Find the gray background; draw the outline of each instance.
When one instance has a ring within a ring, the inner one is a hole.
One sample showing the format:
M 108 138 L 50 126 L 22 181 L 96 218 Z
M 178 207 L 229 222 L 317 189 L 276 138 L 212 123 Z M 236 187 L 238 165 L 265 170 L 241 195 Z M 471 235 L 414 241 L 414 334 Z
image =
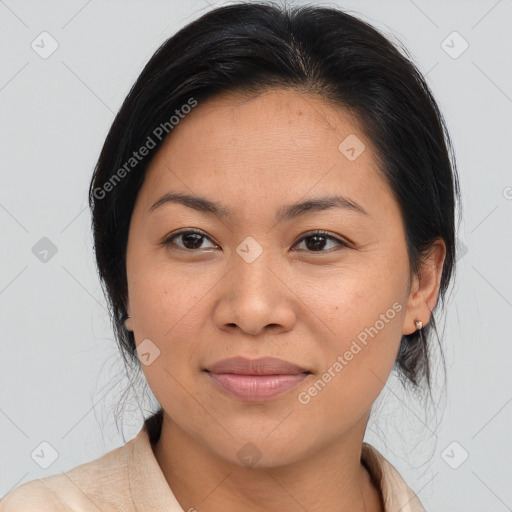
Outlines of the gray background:
M 155 49 L 179 28 L 217 4 L 212 1 L 37 1 L 0 0 L 0 225 L 1 247 L 0 284 L 1 342 L 0 379 L 0 496 L 29 480 L 64 471 L 98 457 L 134 437 L 155 402 L 136 388 L 129 397 L 123 436 L 113 421 L 115 407 L 129 383 L 123 377 L 94 263 L 87 197 L 89 180 L 106 133 L 128 90 Z M 455 145 L 462 187 L 464 217 L 459 229 L 461 256 L 445 322 L 438 320 L 448 365 L 448 387 L 437 411 L 425 410 L 391 378 L 369 427 L 367 437 L 399 470 L 430 512 L 512 511 L 512 393 L 509 367 L 512 353 L 512 272 L 512 167 L 511 120 L 512 108 L 512 0 L 452 1 L 341 1 L 320 4 L 341 6 L 405 45 L 426 77 L 445 115 Z M 38 36 L 46 30 L 59 46 L 47 59 L 39 55 L 52 49 L 50 36 Z

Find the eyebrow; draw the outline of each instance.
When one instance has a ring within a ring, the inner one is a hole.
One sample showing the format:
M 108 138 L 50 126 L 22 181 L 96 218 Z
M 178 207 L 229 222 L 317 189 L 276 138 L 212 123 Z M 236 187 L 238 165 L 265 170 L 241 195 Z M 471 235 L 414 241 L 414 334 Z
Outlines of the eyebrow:
M 275 222 L 279 223 L 290 220 L 308 213 L 328 210 L 334 208 L 340 208 L 356 212 L 363 215 L 369 215 L 367 211 L 359 204 L 347 197 L 339 195 L 322 197 L 291 204 L 279 208 L 276 214 Z M 233 213 L 226 207 L 218 203 L 199 196 L 194 196 L 182 193 L 166 193 L 151 206 L 149 210 L 149 214 L 162 205 L 170 203 L 181 204 L 194 210 L 213 215 L 221 219 L 233 219 Z

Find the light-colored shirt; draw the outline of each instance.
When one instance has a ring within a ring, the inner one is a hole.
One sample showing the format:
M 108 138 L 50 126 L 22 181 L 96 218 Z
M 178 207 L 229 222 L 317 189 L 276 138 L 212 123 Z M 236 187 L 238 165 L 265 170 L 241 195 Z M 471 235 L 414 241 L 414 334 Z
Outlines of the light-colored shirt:
M 193 512 L 194 508 L 185 510 L 181 507 L 168 484 L 155 456 L 151 446 L 146 423 L 137 436 L 126 444 L 109 452 L 97 459 L 78 466 L 66 472 L 30 481 L 19 486 L 6 495 L 0 502 L 0 512 L 135 512 Z M 363 442 L 361 460 L 365 465 L 377 486 L 381 491 L 386 512 L 425 512 L 418 498 L 405 482 L 395 468 L 375 448 Z

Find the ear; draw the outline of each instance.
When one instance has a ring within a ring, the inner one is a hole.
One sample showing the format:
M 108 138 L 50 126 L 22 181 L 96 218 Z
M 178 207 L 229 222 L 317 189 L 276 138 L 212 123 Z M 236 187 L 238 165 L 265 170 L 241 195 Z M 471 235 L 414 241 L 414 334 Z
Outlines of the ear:
M 446 254 L 446 245 L 442 239 L 437 239 L 431 246 L 428 253 L 424 258 L 419 272 L 419 276 L 414 276 L 404 318 L 403 329 L 403 334 L 405 335 L 414 333 L 417 329 L 415 323 L 418 320 L 422 321 L 424 327 L 430 320 L 431 312 L 434 308 L 437 302 L 444 261 Z

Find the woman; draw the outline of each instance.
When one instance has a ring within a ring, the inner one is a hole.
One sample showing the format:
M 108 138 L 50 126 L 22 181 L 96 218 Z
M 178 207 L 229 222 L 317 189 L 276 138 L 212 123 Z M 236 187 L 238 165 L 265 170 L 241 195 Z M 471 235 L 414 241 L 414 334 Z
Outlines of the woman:
M 391 464 L 363 439 L 371 409 L 393 368 L 415 389 L 430 387 L 429 351 L 436 307 L 454 276 L 455 244 L 454 212 L 459 191 L 455 160 L 445 122 L 425 81 L 413 64 L 371 26 L 339 10 L 313 7 L 288 8 L 251 2 L 215 9 L 184 28 L 159 48 L 138 78 L 110 129 L 91 182 L 90 194 L 97 265 L 111 308 L 116 335 L 125 361 L 139 364 L 161 408 L 147 420 L 136 438 L 100 458 L 63 473 L 27 483 L 12 491 L 0 504 L 2 512 L 37 510 L 295 511 L 408 512 L 424 511 L 419 499 Z

